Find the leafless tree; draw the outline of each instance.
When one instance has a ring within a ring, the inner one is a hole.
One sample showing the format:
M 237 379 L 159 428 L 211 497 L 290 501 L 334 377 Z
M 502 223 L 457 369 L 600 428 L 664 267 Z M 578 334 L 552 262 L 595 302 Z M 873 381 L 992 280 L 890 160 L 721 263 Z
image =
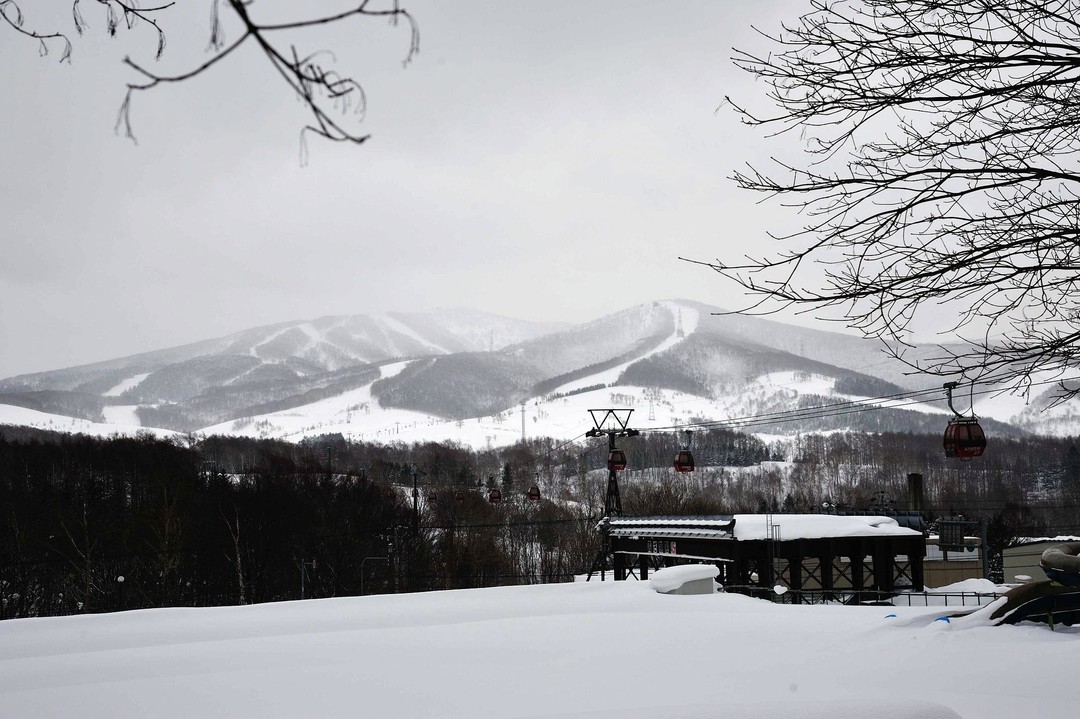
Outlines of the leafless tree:
M 281 39 L 295 36 L 296 32 L 332 25 L 342 25 L 354 19 L 385 19 L 396 25 L 404 22 L 410 30 L 410 41 L 402 63 L 408 64 L 419 51 L 419 28 L 413 17 L 394 0 L 376 3 L 371 0 L 356 0 L 352 4 L 323 1 L 315 3 L 295 3 L 284 20 L 263 20 L 257 11 L 266 6 L 266 17 L 274 16 L 272 4 L 255 0 L 204 0 L 208 10 L 209 24 L 208 57 L 190 63 L 188 70 L 174 74 L 162 74 L 144 63 L 125 57 L 124 62 L 137 76 L 128 85 L 117 117 L 116 130 L 135 140 L 130 114 L 132 96 L 160 85 L 187 81 L 211 70 L 246 46 L 260 52 L 309 112 L 309 122 L 301 131 L 302 144 L 308 132 L 333 141 L 361 144 L 370 137 L 355 126 L 362 123 L 367 101 L 361 83 L 351 76 L 333 69 L 335 55 L 328 51 L 302 51 Z M 106 32 L 113 37 L 121 30 L 132 30 L 141 25 L 157 35 L 156 59 L 160 59 L 166 50 L 166 25 L 177 2 L 166 0 L 153 4 L 129 0 L 72 0 L 72 22 L 77 35 L 82 35 L 89 26 L 82 11 L 85 4 L 97 6 L 104 15 Z M 20 7 L 22 0 L 0 0 L 0 17 L 12 30 L 36 42 L 41 56 L 59 45 L 61 61 L 72 61 L 72 43 L 69 35 L 61 30 L 33 29 Z
M 789 149 L 775 153 L 768 166 L 749 166 L 733 176 L 738 185 L 799 209 L 804 219 L 800 230 L 775 234 L 779 249 L 768 255 L 703 263 L 742 286 L 752 299 L 742 311 L 765 313 L 791 309 L 831 316 L 885 342 L 917 371 L 1007 382 L 1026 390 L 1038 379 L 1056 378 L 1058 399 L 1076 395 L 1080 383 L 1066 381 L 1080 372 L 1080 181 L 1080 6 L 1073 0 L 813 0 L 811 10 L 777 34 L 759 33 L 768 48 L 757 53 L 735 49 L 734 64 L 764 82 L 771 109 L 761 112 L 727 98 L 745 123 L 765 129 L 770 140 Z M 914 356 L 909 345 L 914 320 L 929 312 L 954 317 L 944 335 L 960 340 L 929 355 Z

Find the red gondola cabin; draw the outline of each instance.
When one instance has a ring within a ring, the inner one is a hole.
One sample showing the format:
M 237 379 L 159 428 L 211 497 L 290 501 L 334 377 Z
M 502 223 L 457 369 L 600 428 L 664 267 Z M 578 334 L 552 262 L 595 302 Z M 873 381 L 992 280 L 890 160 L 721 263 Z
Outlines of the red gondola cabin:
M 609 452 L 608 463 L 608 467 L 610 471 L 620 471 L 626 469 L 626 458 L 623 451 L 616 449 Z
M 681 450 L 676 455 L 674 461 L 674 468 L 677 473 L 686 473 L 693 472 L 695 468 L 694 459 L 692 453 L 688 450 Z
M 502 500 L 501 494 L 500 490 L 496 489 L 492 489 L 489 493 L 489 502 L 492 504 L 499 504 Z
M 527 499 L 530 501 L 539 501 L 541 498 L 541 492 L 538 486 L 534 485 L 527 491 Z
M 986 447 L 986 441 L 985 434 L 975 418 L 954 418 L 949 422 L 944 435 L 943 444 L 946 458 L 958 458 L 962 460 L 969 460 L 982 455 Z

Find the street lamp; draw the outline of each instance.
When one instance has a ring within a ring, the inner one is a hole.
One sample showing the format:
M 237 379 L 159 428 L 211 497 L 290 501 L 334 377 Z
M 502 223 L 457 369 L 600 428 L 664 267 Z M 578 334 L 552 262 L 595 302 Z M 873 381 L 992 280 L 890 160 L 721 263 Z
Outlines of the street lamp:
M 125 578 L 123 575 L 118 575 L 116 578 L 118 588 L 119 600 L 119 606 L 122 611 L 124 605 L 123 598 L 123 589 Z

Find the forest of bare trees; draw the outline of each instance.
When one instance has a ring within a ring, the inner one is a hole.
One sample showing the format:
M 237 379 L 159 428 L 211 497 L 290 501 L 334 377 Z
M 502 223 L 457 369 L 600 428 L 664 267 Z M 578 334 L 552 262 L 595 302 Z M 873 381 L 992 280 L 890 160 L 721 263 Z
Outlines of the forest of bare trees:
M 0 444 L 0 618 L 38 616 L 144 607 L 237 604 L 291 599 L 561 581 L 588 571 L 597 548 L 606 481 L 605 444 L 557 443 L 547 438 L 484 452 L 453 444 L 373 445 L 330 436 L 298 443 L 218 437 L 169 441 L 148 437 L 102 439 L 5 428 Z M 621 475 L 624 512 L 633 515 L 706 515 L 764 511 L 805 512 L 906 509 L 905 478 L 910 471 L 925 474 L 927 518 L 957 514 L 994 521 L 1003 543 L 1022 536 L 1080 532 L 1080 451 L 1073 440 L 1040 438 L 1001 439 L 977 462 L 945 461 L 938 436 L 900 433 L 805 435 L 772 442 L 725 430 L 695 434 L 696 472 L 678 476 L 671 467 L 674 439 L 667 433 L 645 433 L 624 443 L 629 466 Z M 539 502 L 525 498 L 534 483 L 543 492 Z M 488 501 L 492 489 L 500 491 L 501 503 Z

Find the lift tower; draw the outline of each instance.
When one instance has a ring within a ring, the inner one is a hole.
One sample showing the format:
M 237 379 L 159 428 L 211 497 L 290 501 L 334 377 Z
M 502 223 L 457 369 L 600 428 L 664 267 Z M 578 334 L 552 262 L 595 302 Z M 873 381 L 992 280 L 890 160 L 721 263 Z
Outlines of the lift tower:
M 605 501 L 604 516 L 599 525 L 603 536 L 600 550 L 586 580 L 591 579 L 592 574 L 599 571 L 603 582 L 608 558 L 611 554 L 610 536 L 608 530 L 608 518 L 622 515 L 621 497 L 619 492 L 617 472 L 625 468 L 625 454 L 616 447 L 615 438 L 639 436 L 639 431 L 628 426 L 633 409 L 590 409 L 589 412 L 595 427 L 587 432 L 586 437 L 595 437 L 608 436 L 608 480 Z M 612 566 L 617 579 L 624 579 L 626 576 L 618 576 L 624 569 Z

